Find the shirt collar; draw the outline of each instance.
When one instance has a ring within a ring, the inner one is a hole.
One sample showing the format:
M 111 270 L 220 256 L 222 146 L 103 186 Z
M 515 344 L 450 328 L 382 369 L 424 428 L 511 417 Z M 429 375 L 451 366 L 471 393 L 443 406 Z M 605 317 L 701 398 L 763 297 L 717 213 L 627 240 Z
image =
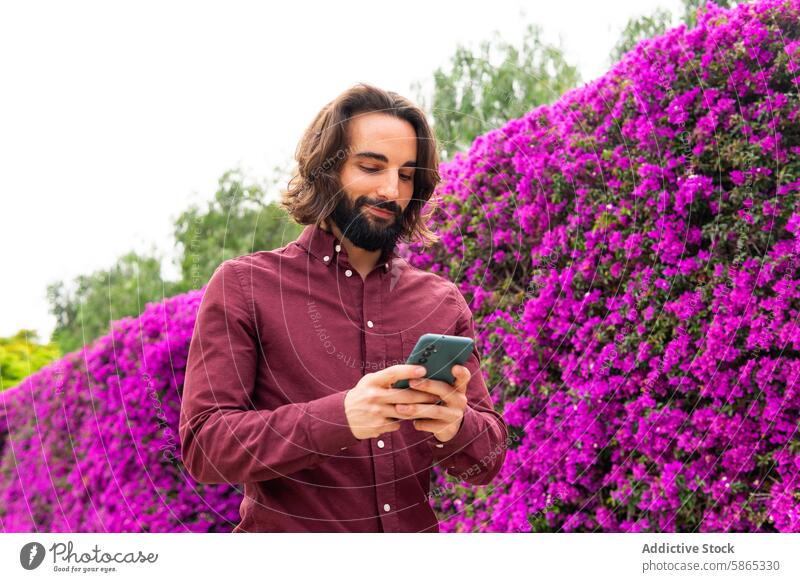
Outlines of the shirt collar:
M 334 234 L 323 229 L 317 225 L 314 224 L 305 226 L 296 242 L 311 255 L 328 267 L 335 262 L 340 254 L 347 256 L 347 251 L 344 245 L 338 240 Z M 382 253 L 376 265 L 378 266 L 383 265 L 386 272 L 392 267 L 394 259 L 399 258 L 395 247 L 391 251 Z

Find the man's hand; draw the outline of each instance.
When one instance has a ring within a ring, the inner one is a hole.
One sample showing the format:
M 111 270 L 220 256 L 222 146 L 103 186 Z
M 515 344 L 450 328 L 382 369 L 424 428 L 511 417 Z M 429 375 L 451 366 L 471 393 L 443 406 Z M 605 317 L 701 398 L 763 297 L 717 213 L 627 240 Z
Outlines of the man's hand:
M 350 428 L 355 437 L 361 439 L 373 438 L 383 433 L 398 430 L 401 425 L 400 416 L 395 407 L 399 403 L 415 405 L 428 404 L 435 404 L 439 399 L 432 394 L 411 389 L 396 389 L 391 387 L 394 382 L 403 379 L 419 379 L 427 372 L 424 366 L 400 364 L 363 376 L 356 386 L 348 391 L 344 399 L 345 412 Z
M 424 378 L 412 380 L 408 383 L 414 390 L 429 393 L 437 396 L 441 401 L 441 405 L 413 404 L 395 404 L 396 416 L 402 419 L 414 419 L 413 424 L 416 429 L 433 433 L 437 440 L 444 442 L 451 440 L 459 430 L 463 419 L 468 400 L 466 394 L 466 389 L 471 377 L 470 371 L 466 367 L 459 365 L 454 365 L 451 372 L 455 378 L 455 384 L 451 385 L 446 382 Z

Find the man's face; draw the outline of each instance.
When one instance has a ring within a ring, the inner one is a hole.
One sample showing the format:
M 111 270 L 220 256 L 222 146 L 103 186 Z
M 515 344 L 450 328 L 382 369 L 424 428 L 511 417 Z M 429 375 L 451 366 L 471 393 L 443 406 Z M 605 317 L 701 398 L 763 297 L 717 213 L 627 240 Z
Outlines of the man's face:
M 348 122 L 349 153 L 339 174 L 344 195 L 330 217 L 345 236 L 355 245 L 369 251 L 392 249 L 402 231 L 402 215 L 412 198 L 414 187 L 414 174 L 416 166 L 417 140 L 413 126 L 406 121 L 384 113 L 373 112 L 356 116 Z

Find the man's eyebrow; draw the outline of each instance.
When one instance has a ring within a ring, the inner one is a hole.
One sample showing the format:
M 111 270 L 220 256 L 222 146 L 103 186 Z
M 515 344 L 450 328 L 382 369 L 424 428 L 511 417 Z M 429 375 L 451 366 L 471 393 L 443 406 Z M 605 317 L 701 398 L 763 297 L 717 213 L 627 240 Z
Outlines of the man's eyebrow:
M 384 155 L 379 153 L 366 151 L 354 154 L 354 157 L 361 158 L 369 158 L 374 159 L 380 161 L 384 163 L 388 163 L 388 158 Z M 400 167 L 407 167 L 416 168 L 417 164 L 416 160 L 406 162 Z

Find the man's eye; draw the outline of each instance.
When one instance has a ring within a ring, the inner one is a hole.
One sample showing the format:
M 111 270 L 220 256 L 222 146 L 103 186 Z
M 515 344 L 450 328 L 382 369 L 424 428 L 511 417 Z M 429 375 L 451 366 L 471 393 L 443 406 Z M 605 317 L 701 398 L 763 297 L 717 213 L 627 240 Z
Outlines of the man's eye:
M 361 170 L 370 173 L 376 173 L 382 170 L 379 168 L 375 168 L 371 167 L 359 166 Z M 413 180 L 413 174 L 409 175 L 400 174 L 400 178 L 404 181 L 408 182 Z

